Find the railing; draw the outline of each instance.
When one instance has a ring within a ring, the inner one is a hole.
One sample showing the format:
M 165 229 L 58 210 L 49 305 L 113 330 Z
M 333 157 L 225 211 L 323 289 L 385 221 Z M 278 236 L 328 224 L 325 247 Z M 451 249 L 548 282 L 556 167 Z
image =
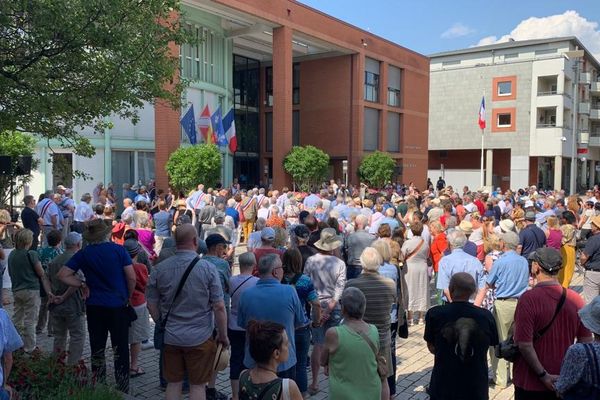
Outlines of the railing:
M 539 128 L 552 128 L 557 127 L 556 123 L 538 123 L 536 127 Z
M 553 90 L 549 91 L 538 91 L 537 95 L 539 96 L 543 96 L 556 95 L 558 94 L 557 90 Z

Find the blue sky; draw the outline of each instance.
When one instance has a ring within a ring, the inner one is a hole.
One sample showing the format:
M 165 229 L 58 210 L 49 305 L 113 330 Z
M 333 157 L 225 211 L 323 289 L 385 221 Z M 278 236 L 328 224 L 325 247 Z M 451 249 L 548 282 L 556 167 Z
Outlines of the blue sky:
M 484 44 L 492 43 L 497 40 L 506 40 L 509 35 L 517 40 L 555 36 L 576 35 L 593 54 L 600 55 L 600 0 L 572 0 L 568 1 L 548 0 L 509 0 L 501 1 L 491 0 L 485 1 L 447 0 L 425 1 L 383 0 L 300 0 L 305 4 L 416 51 L 425 54 L 468 47 L 479 43 Z

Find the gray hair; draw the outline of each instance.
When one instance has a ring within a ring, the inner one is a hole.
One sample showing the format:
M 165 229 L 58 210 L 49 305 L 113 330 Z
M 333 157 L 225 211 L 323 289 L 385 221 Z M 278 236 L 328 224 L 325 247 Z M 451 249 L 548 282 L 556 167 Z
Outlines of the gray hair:
M 455 230 L 450 233 L 449 233 L 447 237 L 449 246 L 452 250 L 456 249 L 463 248 L 467 242 L 467 238 L 465 234 L 461 231 L 457 230 Z
M 255 255 L 251 252 L 246 252 L 239 255 L 238 260 L 240 268 L 240 269 L 245 268 L 254 267 L 252 266 L 256 265 L 256 260 Z
M 340 301 L 342 308 L 344 312 L 348 317 L 356 319 L 362 319 L 366 308 L 366 298 L 362 291 L 355 287 L 346 287 L 343 292 Z
M 364 228 L 367 226 L 368 222 L 368 218 L 363 214 L 358 214 L 355 219 L 355 223 L 358 225 L 359 225 Z
M 446 229 L 452 229 L 456 228 L 457 223 L 457 219 L 455 216 L 451 216 L 446 219 Z
M 378 271 L 383 261 L 382 257 L 378 250 L 372 247 L 366 247 L 363 251 L 360 257 L 360 262 L 364 270 L 371 272 Z
M 265 226 L 266 228 L 266 221 L 264 218 L 260 217 L 259 219 L 258 217 L 255 223 L 255 231 L 261 231 Z
M 258 272 L 260 276 L 264 276 L 272 274 L 278 261 L 281 262 L 280 256 L 277 254 L 268 254 L 261 257 L 258 266 Z
M 66 237 L 64 241 L 64 244 L 66 249 L 70 249 L 74 248 L 79 244 L 82 242 L 82 235 L 76 232 L 70 232 Z
M 89 193 L 84 193 L 81 198 L 81 201 L 87 202 L 91 201 L 92 197 Z
M 280 210 L 278 206 L 276 205 L 274 205 L 270 207 L 271 211 L 277 214 L 281 211 Z

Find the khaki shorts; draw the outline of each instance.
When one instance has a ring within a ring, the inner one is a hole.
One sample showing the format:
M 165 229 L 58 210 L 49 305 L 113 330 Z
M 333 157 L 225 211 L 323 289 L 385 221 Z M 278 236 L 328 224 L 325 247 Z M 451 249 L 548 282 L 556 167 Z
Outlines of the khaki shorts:
M 186 370 L 189 378 L 190 385 L 201 385 L 209 382 L 213 373 L 212 368 L 217 345 L 213 339 L 208 339 L 207 341 L 197 346 L 190 347 L 176 346 L 165 344 L 164 349 L 163 365 L 164 377 L 167 382 L 172 383 L 183 382 Z

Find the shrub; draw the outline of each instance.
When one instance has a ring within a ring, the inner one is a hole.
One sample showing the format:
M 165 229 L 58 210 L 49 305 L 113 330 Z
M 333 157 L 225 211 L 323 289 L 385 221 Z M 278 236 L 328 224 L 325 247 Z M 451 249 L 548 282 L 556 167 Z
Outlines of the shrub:
M 377 151 L 364 157 L 359 167 L 359 174 L 360 178 L 371 186 L 377 188 L 382 188 L 386 182 L 390 181 L 392 177 L 396 163 L 388 153 L 387 153 Z
M 308 145 L 304 147 L 298 146 L 294 146 L 285 158 L 283 164 L 285 171 L 291 175 L 294 181 L 302 191 L 308 191 L 311 187 L 319 184 L 328 174 L 329 159 L 329 155 L 314 146 Z
M 220 175 L 222 159 L 219 151 L 216 145 L 212 144 L 198 144 L 198 145 L 182 147 L 171 154 L 166 165 L 166 170 L 171 184 L 175 189 L 184 191 L 186 193 L 193 189 L 200 183 L 210 186 L 214 186 L 220 179 Z

